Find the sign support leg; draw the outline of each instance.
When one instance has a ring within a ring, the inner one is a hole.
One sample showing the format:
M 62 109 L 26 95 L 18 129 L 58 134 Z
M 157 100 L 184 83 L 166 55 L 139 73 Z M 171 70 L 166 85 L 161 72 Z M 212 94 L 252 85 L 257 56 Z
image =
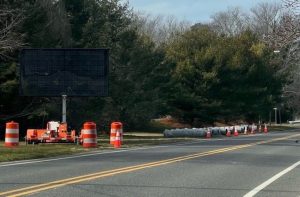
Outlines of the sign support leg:
M 62 95 L 62 122 L 65 123 L 66 123 L 66 108 L 67 106 L 66 105 L 67 95 Z

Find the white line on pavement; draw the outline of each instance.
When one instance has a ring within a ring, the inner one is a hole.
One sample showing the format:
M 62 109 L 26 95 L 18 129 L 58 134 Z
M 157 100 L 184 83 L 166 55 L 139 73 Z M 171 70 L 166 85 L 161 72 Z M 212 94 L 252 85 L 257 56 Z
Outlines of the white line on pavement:
M 4 167 L 22 165 L 38 163 L 55 161 L 69 159 L 85 157 L 97 155 L 110 154 L 139 150 L 143 150 L 152 149 L 156 148 L 169 147 L 173 145 L 179 146 L 182 145 L 188 145 L 197 143 L 202 142 L 200 143 L 214 141 L 228 140 L 228 138 L 220 138 L 218 139 L 198 139 L 192 142 L 177 143 L 169 145 L 162 145 L 146 147 L 134 148 L 124 149 L 116 151 L 107 151 L 105 152 L 101 151 L 97 151 L 87 154 L 80 154 L 72 156 L 62 157 L 58 157 L 46 159 L 35 159 L 19 161 L 11 162 L 6 162 L 0 163 L 0 167 Z M 241 137 L 245 139 L 246 138 L 255 137 L 255 135 L 244 135 L 246 136 L 241 135 Z M 234 138 L 230 138 L 231 140 Z
M 11 162 L 0 164 L 0 167 L 4 167 L 11 166 L 21 165 L 37 163 L 47 162 L 60 160 L 69 159 L 84 157 L 96 155 L 106 154 L 115 153 L 130 151 L 137 150 L 146 149 L 144 148 L 138 148 L 134 149 L 128 149 L 115 151 L 101 152 L 95 152 L 88 154 L 81 154 L 73 156 L 63 157 L 47 159 L 36 159 L 21 161 Z M 152 147 L 150 148 L 154 148 L 156 147 Z
M 115 151 L 105 151 L 107 152 L 100 151 L 102 152 L 97 151 L 87 154 L 81 154 L 73 156 L 61 157 L 52 158 L 48 159 L 36 159 L 20 161 L 12 162 L 7 162 L 0 164 L 0 167 L 4 167 L 21 165 L 37 163 L 48 162 L 61 160 L 77 158 L 92 156 L 96 155 L 111 154 L 123 152 L 133 151 L 140 150 L 154 149 L 157 148 L 168 147 L 173 146 L 171 145 L 159 145 L 157 146 L 144 147 L 136 148 L 132 148 Z M 210 140 L 201 139 L 193 142 L 180 143 L 174 144 L 173 145 L 188 145 L 197 143 L 202 142 L 209 142 Z M 221 139 L 217 139 L 213 141 L 216 141 Z
M 252 197 L 254 196 L 259 192 L 275 181 L 279 178 L 295 168 L 299 165 L 300 165 L 300 161 L 297 162 L 284 170 L 275 175 L 252 190 L 243 196 L 246 197 Z

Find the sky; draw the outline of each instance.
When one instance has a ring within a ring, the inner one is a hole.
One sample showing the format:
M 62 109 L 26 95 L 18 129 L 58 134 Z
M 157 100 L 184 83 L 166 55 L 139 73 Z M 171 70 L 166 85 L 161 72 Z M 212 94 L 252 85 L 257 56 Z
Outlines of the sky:
M 211 16 L 217 12 L 222 11 L 226 11 L 228 7 L 240 7 L 243 11 L 248 12 L 250 8 L 256 5 L 261 2 L 276 2 L 280 4 L 281 0 L 123 0 L 124 2 L 128 1 L 130 5 L 135 11 L 148 14 L 155 15 L 153 16 L 160 15 L 168 16 L 170 15 L 175 17 L 179 20 L 184 20 L 188 21 L 192 23 L 203 22 L 209 22 Z

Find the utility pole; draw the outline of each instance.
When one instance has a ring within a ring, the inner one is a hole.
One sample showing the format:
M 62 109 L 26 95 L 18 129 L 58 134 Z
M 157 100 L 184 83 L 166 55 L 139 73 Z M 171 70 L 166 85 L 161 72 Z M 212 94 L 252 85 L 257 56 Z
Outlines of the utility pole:
M 275 111 L 275 124 L 277 124 L 277 108 L 273 108 Z

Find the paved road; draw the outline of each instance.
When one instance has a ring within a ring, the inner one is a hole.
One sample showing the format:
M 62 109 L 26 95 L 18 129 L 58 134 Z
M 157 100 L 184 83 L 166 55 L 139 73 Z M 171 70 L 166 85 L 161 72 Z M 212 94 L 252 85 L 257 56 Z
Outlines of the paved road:
M 262 196 L 288 196 L 300 197 L 300 143 L 295 142 L 300 136 L 300 130 L 292 132 L 286 132 L 215 139 L 200 139 L 182 143 L 108 152 L 96 152 L 92 154 L 42 160 L 37 160 L 7 163 L 0 163 L 0 196 L 22 196 L 26 195 L 33 196 L 96 196 L 121 197 L 160 196 L 164 197 L 185 196 Z

